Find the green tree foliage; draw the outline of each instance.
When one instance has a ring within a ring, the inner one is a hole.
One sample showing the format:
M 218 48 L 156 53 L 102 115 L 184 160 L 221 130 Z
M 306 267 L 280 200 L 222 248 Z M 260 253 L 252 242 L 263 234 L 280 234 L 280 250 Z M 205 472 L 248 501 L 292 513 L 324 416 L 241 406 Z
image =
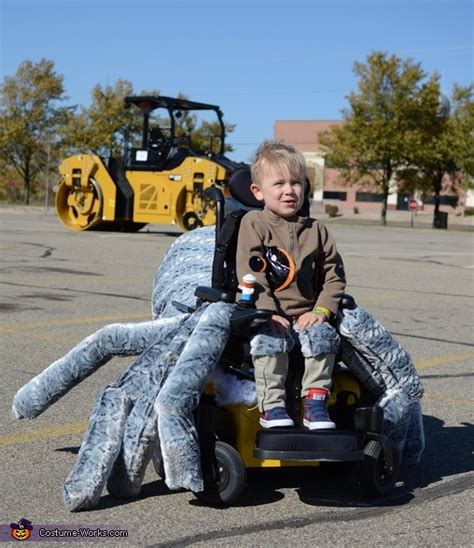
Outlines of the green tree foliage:
M 198 124 L 198 118 L 195 113 L 186 112 L 178 119 L 176 135 L 186 135 L 190 136 L 190 147 L 196 150 L 202 150 L 217 153 L 220 151 L 220 143 L 221 129 L 218 121 L 201 120 Z M 225 130 L 226 136 L 235 129 L 235 124 L 225 123 Z M 224 152 L 231 152 L 234 148 L 226 143 L 224 147 Z
M 407 153 L 407 167 L 399 171 L 398 176 L 406 188 L 420 191 L 424 193 L 433 193 L 435 198 L 434 221 L 434 226 L 439 226 L 438 220 L 440 201 L 440 195 L 445 181 L 449 180 L 452 192 L 460 187 L 466 188 L 474 175 L 474 162 L 472 153 L 474 149 L 474 119 L 473 86 L 463 87 L 455 85 L 450 102 L 447 97 L 440 95 L 439 89 L 432 95 L 430 103 L 426 105 L 423 111 L 423 116 L 418 119 L 420 140 L 414 148 Z
M 66 135 L 66 140 L 72 152 L 85 152 L 90 151 L 105 157 L 122 155 L 126 141 L 138 147 L 141 141 L 142 114 L 138 108 L 125 108 L 124 103 L 125 97 L 134 95 L 133 85 L 128 80 L 119 80 L 114 85 L 103 88 L 98 84 L 92 91 L 92 99 L 89 107 L 82 107 L 78 114 L 71 113 Z M 176 120 L 176 135 L 189 135 L 192 148 L 210 150 L 216 153 L 219 149 L 219 143 L 220 127 L 217 121 L 199 120 L 195 113 L 184 111 Z M 162 129 L 165 136 L 169 136 L 170 126 L 169 118 L 163 109 L 157 109 L 150 114 L 150 128 L 158 126 Z M 158 96 L 160 92 L 155 90 L 138 93 L 143 96 Z M 236 126 L 232 124 L 226 124 L 226 131 L 231 132 Z M 181 98 L 186 99 L 185 94 L 177 94 Z M 232 147 L 226 145 L 226 151 L 231 151 Z
M 124 100 L 126 96 L 133 95 L 133 87 L 130 81 L 124 80 L 119 80 L 112 86 L 108 85 L 104 88 L 98 84 L 93 89 L 91 93 L 91 104 L 87 107 L 81 107 L 79 113 L 71 113 L 65 133 L 65 140 L 71 152 L 91 152 L 103 156 L 117 156 L 122 153 L 127 136 L 132 137 L 138 133 L 140 125 L 140 114 L 132 109 L 124 109 Z
M 375 186 L 383 195 L 381 218 L 382 224 L 386 224 L 387 206 L 388 198 L 394 179 L 399 171 L 406 168 L 413 149 L 419 147 L 425 137 L 419 126 L 426 128 L 432 120 L 432 110 L 439 100 L 439 78 L 436 73 L 427 78 L 420 65 L 410 59 L 404 60 L 384 52 L 375 52 L 369 55 L 365 64 L 357 62 L 354 65 L 354 72 L 358 78 L 358 92 L 348 94 L 349 108 L 343 111 L 344 124 L 333 128 L 320 136 L 320 142 L 328 149 L 328 161 L 342 168 L 342 178 L 348 183 Z
M 4 160 L 0 160 L 0 201 L 5 202 L 11 202 L 15 203 L 20 202 L 23 200 L 24 193 L 23 188 L 24 185 L 18 172 L 11 164 Z
M 20 65 L 15 75 L 6 77 L 0 89 L 0 166 L 4 166 L 0 183 L 0 199 L 14 199 L 18 194 L 18 186 L 12 168 L 17 172 L 24 188 L 24 201 L 29 204 L 31 194 L 39 184 L 48 180 L 50 170 L 57 170 L 57 163 L 68 155 L 80 152 L 92 152 L 104 157 L 119 156 L 123 153 L 126 141 L 137 144 L 141 137 L 142 117 L 139 109 L 124 107 L 124 98 L 135 94 L 131 82 L 119 79 L 114 85 L 104 86 L 96 85 L 91 92 L 90 106 L 61 107 L 59 102 L 66 99 L 63 86 L 63 77 L 54 71 L 54 62 L 44 59 L 37 63 L 26 61 Z M 200 119 L 195 113 L 184 112 L 177 120 L 177 135 L 187 134 L 190 138 L 190 146 L 195 149 L 217 152 L 219 148 L 220 127 L 218 122 Z M 160 109 L 153 113 L 151 118 L 165 128 L 171 126 L 165 112 Z M 140 95 L 159 96 L 159 90 L 143 91 Z M 226 132 L 231 133 L 236 125 L 226 123 Z M 233 148 L 227 144 L 225 150 L 230 152 Z
M 209 116 L 212 118 L 208 120 L 198 116 L 197 112 L 183 111 L 176 118 L 176 136 L 189 136 L 189 144 L 192 149 L 218 153 L 220 150 L 220 144 L 221 128 L 216 116 L 213 112 L 209 111 Z M 158 110 L 153 117 L 153 122 L 158 124 L 161 128 L 169 128 L 169 120 L 159 114 L 163 110 Z M 225 123 L 225 135 L 233 132 L 236 126 L 230 123 Z M 233 147 L 226 143 L 224 147 L 224 152 L 229 152 L 233 151 Z M 189 99 L 184 93 L 178 93 L 177 98 L 184 99 Z M 153 93 L 143 93 L 143 95 L 153 95 Z
M 452 114 L 450 119 L 452 126 L 452 151 L 453 159 L 457 167 L 462 172 L 462 181 L 465 186 L 473 187 L 474 173 L 474 85 L 464 87 L 455 85 L 452 94 Z
M 216 153 L 219 152 L 220 146 L 220 137 L 221 131 L 219 123 L 216 121 L 211 122 L 209 121 L 203 121 L 192 136 L 192 147 L 203 150 Z M 227 135 L 235 130 L 235 124 L 225 123 L 225 132 Z M 224 152 L 229 152 L 233 151 L 233 147 L 229 144 L 224 144 Z
M 45 158 L 51 157 L 51 150 L 55 151 L 60 145 L 57 135 L 58 130 L 63 126 L 68 112 L 66 108 L 58 106 L 59 101 L 64 100 L 63 77 L 54 71 L 54 62 L 44 59 L 36 63 L 27 60 L 21 64 L 14 75 L 6 77 L 0 89 L 0 158 L 1 162 L 13 167 L 20 176 L 24 187 L 24 202 L 28 204 L 33 188 L 39 181 L 40 174 L 45 168 Z

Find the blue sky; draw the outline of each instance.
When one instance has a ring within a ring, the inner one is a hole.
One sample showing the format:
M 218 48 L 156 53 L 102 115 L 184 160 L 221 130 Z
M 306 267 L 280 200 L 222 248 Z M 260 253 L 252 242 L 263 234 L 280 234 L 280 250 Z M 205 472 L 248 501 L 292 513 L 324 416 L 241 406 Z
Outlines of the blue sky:
M 191 99 L 220 105 L 227 121 L 237 124 L 236 131 L 228 137 L 236 150 L 229 155 L 236 160 L 247 161 L 260 141 L 273 135 L 273 121 L 285 119 L 340 119 L 340 110 L 347 106 L 346 95 L 357 87 L 352 70 L 354 61 L 364 62 L 372 51 L 381 50 L 420 62 L 426 72 L 439 71 L 443 91 L 449 94 L 454 83 L 465 85 L 473 82 L 473 1 L 463 0 L 218 0 L 211 1 L 185 0 L 0 0 L 0 76 L 13 75 L 19 64 L 28 59 L 35 61 L 46 58 L 54 61 L 57 72 L 63 75 L 69 104 L 88 104 L 92 86 L 113 84 L 118 78 L 132 81 L 136 93 L 146 89 L 159 89 L 163 95 L 174 95 L 181 91 Z

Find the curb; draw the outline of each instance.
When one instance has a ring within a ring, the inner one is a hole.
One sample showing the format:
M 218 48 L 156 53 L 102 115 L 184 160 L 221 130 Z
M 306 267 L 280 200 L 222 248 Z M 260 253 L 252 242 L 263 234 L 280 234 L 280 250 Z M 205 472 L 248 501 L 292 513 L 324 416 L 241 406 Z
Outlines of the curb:
M 365 218 L 356 219 L 348 218 L 331 218 L 324 215 L 317 215 L 316 213 L 315 217 L 326 225 L 336 225 L 338 224 L 350 226 L 377 226 L 381 228 L 388 228 L 395 227 L 397 228 L 433 230 L 438 231 L 450 230 L 474 232 L 474 224 L 448 223 L 448 229 L 437 229 L 432 226 L 432 222 L 414 221 L 414 227 L 411 226 L 411 221 L 390 220 L 388 216 L 386 225 L 382 225 L 380 220 L 369 219 Z

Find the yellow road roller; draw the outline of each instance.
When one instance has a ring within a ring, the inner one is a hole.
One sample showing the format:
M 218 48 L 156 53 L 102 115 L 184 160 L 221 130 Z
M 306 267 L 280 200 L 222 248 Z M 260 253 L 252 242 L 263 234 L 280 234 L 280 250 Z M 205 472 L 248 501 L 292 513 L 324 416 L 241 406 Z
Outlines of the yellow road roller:
M 205 190 L 212 186 L 219 187 L 226 197 L 229 175 L 246 164 L 230 160 L 225 154 L 225 127 L 221 110 L 218 106 L 183 99 L 160 96 L 134 96 L 125 98 L 125 108 L 138 108 L 142 115 L 141 142 L 126 140 L 123 156 L 105 159 L 93 154 L 79 154 L 67 158 L 60 165 L 61 180 L 56 195 L 56 211 L 62 223 L 71 230 L 105 229 L 131 231 L 136 231 L 149 223 L 165 224 L 176 223 L 184 231 L 216 223 L 215 202 L 206 195 Z M 192 136 L 185 134 L 177 121 L 190 111 L 213 111 L 217 117 L 220 129 L 218 152 L 193 147 Z M 168 114 L 164 117 L 159 115 L 163 110 Z

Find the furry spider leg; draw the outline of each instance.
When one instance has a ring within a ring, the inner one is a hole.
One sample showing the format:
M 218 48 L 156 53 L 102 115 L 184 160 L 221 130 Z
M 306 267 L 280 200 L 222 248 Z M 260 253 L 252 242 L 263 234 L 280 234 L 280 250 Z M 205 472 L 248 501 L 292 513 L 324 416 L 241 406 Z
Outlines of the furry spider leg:
M 113 487 L 115 482 L 109 481 L 112 493 L 121 496 L 132 496 L 139 492 L 145 468 L 151 456 L 152 444 L 156 439 L 156 417 L 150 416 L 156 396 L 169 371 L 175 364 L 203 310 L 199 310 L 182 323 L 172 339 L 167 342 L 161 341 L 148 348 L 130 368 L 113 384 L 105 388 L 98 398 L 95 405 L 74 466 L 64 484 L 63 494 L 66 507 L 72 511 L 94 508 L 97 504 L 105 484 L 121 451 L 124 441 L 128 441 L 128 451 L 122 450 L 132 464 L 125 459 L 116 466 L 115 480 L 119 483 Z M 141 416 L 136 410 L 142 410 Z M 143 435 L 144 429 L 148 435 Z M 134 467 L 134 462 L 139 465 Z
M 172 489 L 184 488 L 199 491 L 203 488 L 197 435 L 192 416 L 205 383 L 218 361 L 230 333 L 230 317 L 235 305 L 217 303 L 203 306 L 184 323 L 179 332 L 168 345 L 154 345 L 139 358 L 154 362 L 150 368 L 145 368 L 148 375 L 147 389 L 143 391 L 133 405 L 120 382 L 126 375 L 104 390 L 97 401 L 76 462 L 64 485 L 64 498 L 66 507 L 72 511 L 88 509 L 96 507 L 106 481 L 108 490 L 112 495 L 124 497 L 136 496 L 140 491 L 145 469 L 148 464 L 158 437 L 157 419 L 162 426 L 160 439 L 164 440 L 161 450 L 166 473 L 166 484 Z
M 171 489 L 185 488 L 195 492 L 203 491 L 203 483 L 197 434 L 192 413 L 197 406 L 205 384 L 212 371 L 216 366 L 230 336 L 230 318 L 235 306 L 221 302 L 210 304 L 200 319 L 191 337 L 157 397 L 155 408 L 158 418 L 159 436 L 167 486 Z
M 179 329 L 187 315 L 181 315 L 170 318 L 166 318 L 135 324 L 110 324 L 85 338 L 64 356 L 57 360 L 19 389 L 14 397 L 12 405 L 12 414 L 14 418 L 19 419 L 23 418 L 32 419 L 39 415 L 78 384 L 115 356 L 132 356 L 140 354 L 155 341 L 165 340 Z
M 337 321 L 338 330 L 343 340 L 342 349 L 342 360 L 361 383 L 367 387 L 377 398 L 376 404 L 384 409 L 384 420 L 386 432 L 398 446 L 401 455 L 405 464 L 418 464 L 424 449 L 425 442 L 420 399 L 423 395 L 423 387 L 410 356 L 384 327 L 362 307 L 352 309 L 344 309 L 338 314 Z

